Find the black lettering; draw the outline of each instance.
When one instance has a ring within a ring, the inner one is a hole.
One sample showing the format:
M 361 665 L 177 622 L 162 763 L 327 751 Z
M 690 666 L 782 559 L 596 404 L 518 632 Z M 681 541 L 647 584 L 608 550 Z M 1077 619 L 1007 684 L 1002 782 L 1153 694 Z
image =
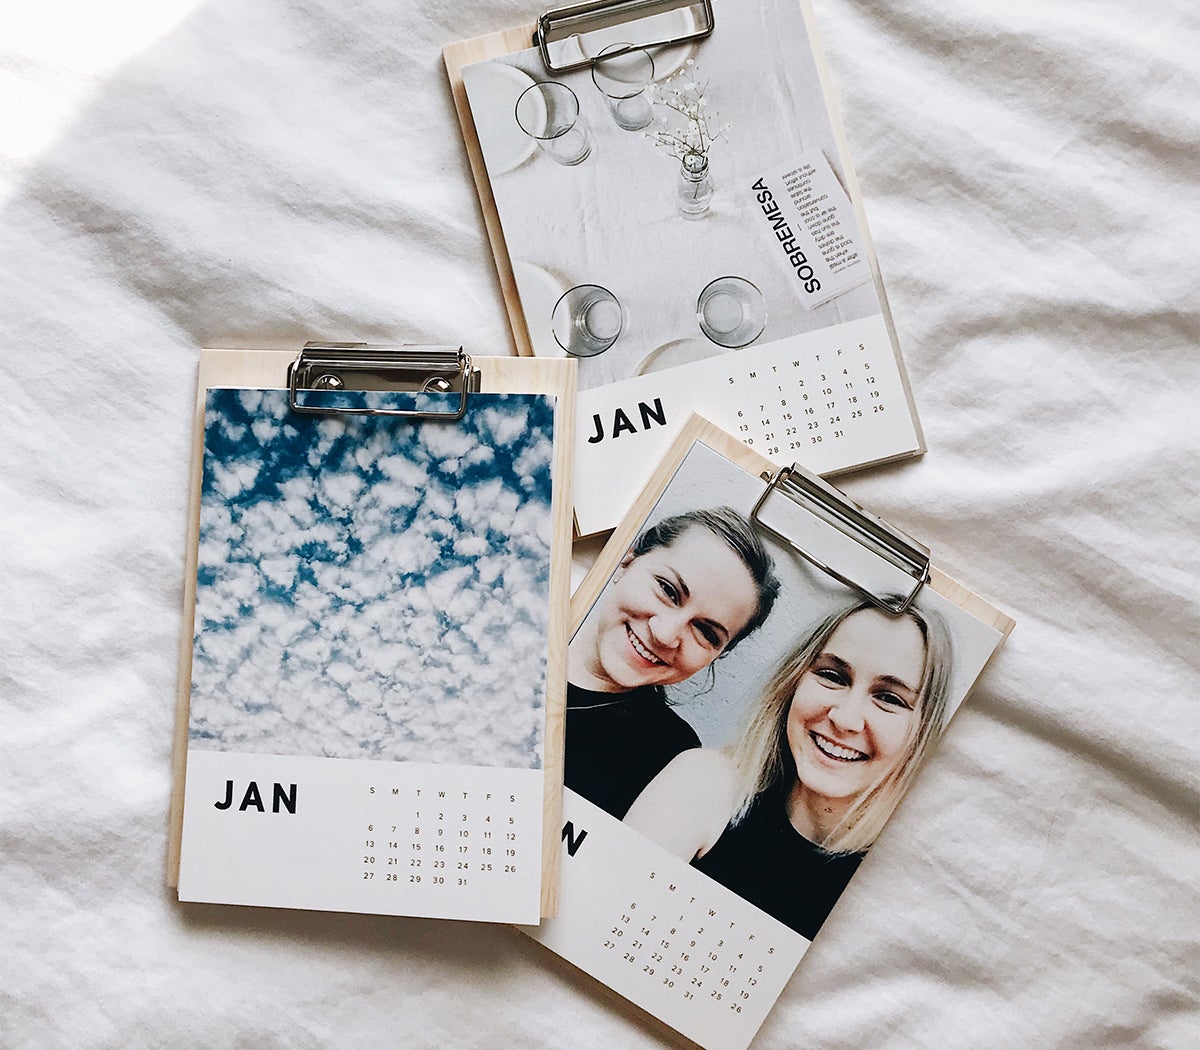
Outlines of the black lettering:
M 650 430 L 651 420 L 662 426 L 666 425 L 665 411 L 662 406 L 660 397 L 654 399 L 654 408 L 643 402 L 638 402 L 643 430 Z
M 636 429 L 624 411 L 618 408 L 614 415 L 614 421 L 612 438 L 620 437 L 623 432 L 636 433 Z
M 587 439 L 589 443 L 597 443 L 603 440 L 604 436 L 602 426 L 601 418 L 599 414 L 594 414 L 593 418 L 596 430 L 595 434 Z
M 266 812 L 256 781 L 250 781 L 245 793 L 242 801 L 239 807 L 239 811 L 244 811 L 252 806 L 260 812 Z
M 564 826 L 562 832 L 562 839 L 566 844 L 567 851 L 569 856 L 573 857 L 576 853 L 589 833 L 585 830 L 581 830 L 576 838 L 573 822 L 567 821 Z
M 233 792 L 233 780 L 227 780 L 226 785 L 226 792 L 224 800 L 214 803 L 214 807 L 221 810 L 225 810 L 231 807 Z
M 279 813 L 281 804 L 290 814 L 296 814 L 297 788 L 296 783 L 290 784 L 290 792 L 285 792 L 282 784 L 275 782 L 273 792 L 272 812 Z
M 758 192 L 757 199 L 778 241 L 806 292 L 811 294 L 820 289 L 820 283 L 803 249 L 798 246 L 796 236 L 782 210 L 761 178 L 751 187 Z M 810 212 L 804 211 L 801 216 L 806 218 Z

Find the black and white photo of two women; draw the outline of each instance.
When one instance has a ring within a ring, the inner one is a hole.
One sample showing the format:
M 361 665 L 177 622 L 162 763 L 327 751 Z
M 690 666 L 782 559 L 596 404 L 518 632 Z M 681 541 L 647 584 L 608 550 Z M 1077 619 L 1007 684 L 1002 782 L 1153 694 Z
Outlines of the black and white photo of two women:
M 999 641 L 999 634 L 926 586 L 906 611 L 897 615 L 823 573 L 748 519 L 757 480 L 702 445 L 695 445 L 623 556 L 569 644 L 565 785 L 806 938 L 813 938 L 933 748 L 947 720 Z

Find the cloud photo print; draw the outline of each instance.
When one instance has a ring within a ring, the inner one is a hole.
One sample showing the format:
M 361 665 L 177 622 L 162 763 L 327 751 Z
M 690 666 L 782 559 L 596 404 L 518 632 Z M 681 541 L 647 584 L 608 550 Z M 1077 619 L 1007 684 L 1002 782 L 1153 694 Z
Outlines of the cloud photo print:
M 535 768 L 541 765 L 546 650 L 552 406 L 545 398 L 477 394 L 463 424 L 382 422 L 374 417 L 298 417 L 288 410 L 286 391 L 216 391 L 210 392 L 206 426 L 208 449 L 202 501 L 195 646 L 189 747 L 199 749 Z

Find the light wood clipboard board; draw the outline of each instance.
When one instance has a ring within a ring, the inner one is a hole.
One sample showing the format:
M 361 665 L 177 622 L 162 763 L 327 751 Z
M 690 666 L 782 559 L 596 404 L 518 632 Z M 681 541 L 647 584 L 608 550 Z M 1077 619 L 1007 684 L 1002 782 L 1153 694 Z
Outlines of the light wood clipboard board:
M 545 724 L 541 915 L 552 918 L 557 908 L 563 769 L 563 738 L 566 683 L 567 617 L 570 589 L 573 448 L 576 377 L 575 362 L 561 359 L 523 360 L 511 357 L 472 357 L 483 391 L 497 393 L 541 393 L 556 396 L 555 445 L 552 468 L 554 481 L 551 510 L 552 540 L 549 592 L 550 605 Z M 204 349 L 200 355 L 192 450 L 191 483 L 179 673 L 178 677 L 167 859 L 167 884 L 174 889 L 178 884 L 183 816 L 183 785 L 186 771 L 202 473 L 205 392 L 212 387 L 287 388 L 287 368 L 297 355 L 291 350 Z
M 778 468 L 775 463 L 741 442 L 700 415 L 692 414 L 621 523 L 608 539 L 590 570 L 573 595 L 570 606 L 570 635 L 574 635 L 645 525 L 648 517 L 694 443 L 700 442 L 752 475 L 773 474 Z M 1015 621 L 977 594 L 932 566 L 927 586 L 978 620 L 1000 632 L 1002 638 L 989 659 L 989 664 L 1015 626 Z M 698 1045 L 585 970 L 569 964 L 575 974 L 621 1012 L 647 1026 L 668 1041 L 683 1046 Z M 964 703 L 986 669 L 986 663 L 962 699 Z M 541 946 L 561 964 L 564 960 L 548 947 Z
M 495 259 L 502 295 L 509 320 L 514 350 L 523 357 L 534 355 L 499 216 L 462 76 L 463 67 L 479 61 L 514 53 L 531 47 L 535 25 L 530 24 L 447 45 L 442 53 L 468 157 L 492 251 Z

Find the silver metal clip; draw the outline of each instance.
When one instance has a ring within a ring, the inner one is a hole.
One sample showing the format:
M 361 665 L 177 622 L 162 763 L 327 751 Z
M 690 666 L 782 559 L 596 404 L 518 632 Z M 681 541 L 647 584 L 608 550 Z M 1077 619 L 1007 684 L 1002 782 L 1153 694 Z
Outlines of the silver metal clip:
M 868 512 L 835 487 L 795 465 L 762 476 L 768 484 L 750 512 L 750 520 L 785 543 L 824 572 L 867 597 L 878 606 L 892 613 L 902 613 L 910 606 L 930 575 L 930 550 L 880 518 Z M 778 513 L 787 518 L 786 533 L 782 524 L 772 525 L 762 519 L 770 498 L 777 494 L 791 502 Z M 788 515 L 787 510 L 798 506 L 808 513 Z
M 633 49 L 666 46 L 706 37 L 712 33 L 715 24 L 711 0 L 592 0 L 548 10 L 537 18 L 534 41 L 549 72 L 559 73 L 591 65 L 602 51 L 610 58 Z
M 466 410 L 468 392 L 479 389 L 479 373 L 473 370 L 470 356 L 460 347 L 413 345 L 376 346 L 364 343 L 330 343 L 308 342 L 288 369 L 289 405 L 296 412 L 332 415 L 349 414 L 449 420 L 461 419 Z M 459 393 L 458 401 L 443 409 L 391 408 L 306 403 L 303 394 L 317 391 L 410 391 L 416 393 Z

